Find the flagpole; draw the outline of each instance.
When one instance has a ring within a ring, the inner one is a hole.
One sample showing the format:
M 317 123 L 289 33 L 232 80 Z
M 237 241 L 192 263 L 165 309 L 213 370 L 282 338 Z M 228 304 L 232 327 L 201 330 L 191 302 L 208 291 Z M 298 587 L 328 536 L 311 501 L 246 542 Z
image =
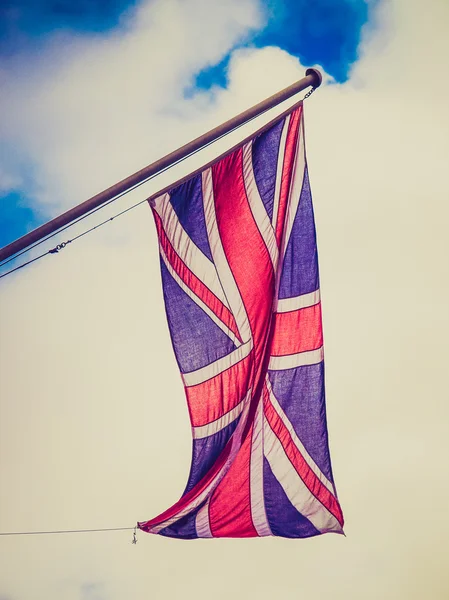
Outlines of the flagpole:
M 310 68 L 305 71 L 307 76 L 213 129 L 108 188 L 35 229 L 0 249 L 0 262 L 9 258 L 17 253 L 83 216 L 150 177 L 167 168 L 241 125 L 250 119 L 254 118 L 309 87 L 318 88 L 323 80 L 321 74 L 317 69 Z

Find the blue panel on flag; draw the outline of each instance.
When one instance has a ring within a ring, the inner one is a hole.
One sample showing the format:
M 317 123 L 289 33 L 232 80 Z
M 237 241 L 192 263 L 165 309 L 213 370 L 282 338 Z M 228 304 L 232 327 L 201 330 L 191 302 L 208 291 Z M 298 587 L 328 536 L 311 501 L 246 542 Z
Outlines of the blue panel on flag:
M 202 186 L 201 175 L 197 175 L 188 181 L 182 184 L 170 192 L 170 201 L 176 213 L 181 224 L 191 239 L 211 261 L 212 259 L 205 221 L 202 193 Z
M 193 440 L 192 463 L 188 482 L 184 494 L 191 490 L 211 468 L 228 441 L 233 433 L 241 417 L 238 417 L 237 419 L 218 432 L 208 437 Z
M 213 321 L 181 288 L 171 275 L 161 259 L 161 266 L 165 304 L 168 322 L 176 357 L 182 373 L 190 372 L 200 368 L 228 354 L 235 349 L 235 345 L 230 339 Z
M 319 288 L 319 278 L 315 228 L 312 201 L 307 168 L 306 167 L 299 207 L 295 219 L 290 239 L 286 251 L 280 283 L 279 298 L 288 298 L 315 291 Z
M 269 377 L 274 394 L 307 451 L 323 473 L 333 483 L 328 447 L 328 439 L 326 419 L 324 380 L 324 362 L 318 364 L 303 366 L 291 369 L 279 371 L 269 371 Z
M 196 539 L 198 536 L 195 525 L 196 517 L 199 511 L 202 507 L 202 505 L 171 525 L 162 529 L 159 533 L 164 536 L 185 539 Z
M 263 471 L 264 475 L 265 507 L 267 516 L 271 531 L 275 535 L 290 538 L 302 538 L 315 536 L 321 534 L 307 518 L 300 514 L 291 503 L 282 487 L 274 475 L 267 460 L 264 459 Z
M 260 195 L 270 219 L 272 218 L 273 212 L 274 195 L 276 183 L 277 164 L 281 137 L 284 121 L 282 120 L 265 132 L 261 134 L 254 140 L 252 148 L 252 156 L 254 173 L 256 182 Z

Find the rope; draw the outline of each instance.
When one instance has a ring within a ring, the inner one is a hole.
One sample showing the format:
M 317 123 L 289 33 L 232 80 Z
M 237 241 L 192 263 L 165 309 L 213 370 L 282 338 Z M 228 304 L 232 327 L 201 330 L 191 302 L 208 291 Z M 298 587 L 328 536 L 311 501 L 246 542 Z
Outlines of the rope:
M 42 254 L 38 256 L 33 259 L 26 262 L 13 269 L 12 269 L 1 275 L 0 274 L 0 279 L 24 267 L 34 262 L 47 255 L 50 251 L 47 252 Z
M 69 530 L 40 531 L 11 532 L 0 532 L 0 536 L 7 536 L 30 535 L 38 535 L 61 534 L 84 533 L 96 532 L 119 531 L 123 531 L 136 530 L 136 527 L 123 527 L 119 528 L 111 528 L 91 529 Z

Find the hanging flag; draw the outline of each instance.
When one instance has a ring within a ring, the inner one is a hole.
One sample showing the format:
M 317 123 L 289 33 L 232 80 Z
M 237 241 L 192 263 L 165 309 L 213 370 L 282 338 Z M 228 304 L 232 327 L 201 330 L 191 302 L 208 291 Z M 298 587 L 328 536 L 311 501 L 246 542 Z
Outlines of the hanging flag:
M 143 531 L 179 538 L 282 536 L 296 539 L 328 532 L 343 533 L 343 516 L 336 494 L 329 455 L 325 405 L 322 325 L 315 227 L 304 143 L 303 104 L 176 188 L 150 199 L 159 239 L 164 300 L 174 350 L 184 384 L 192 427 L 193 453 L 188 485 L 179 501 L 156 518 L 138 524 Z

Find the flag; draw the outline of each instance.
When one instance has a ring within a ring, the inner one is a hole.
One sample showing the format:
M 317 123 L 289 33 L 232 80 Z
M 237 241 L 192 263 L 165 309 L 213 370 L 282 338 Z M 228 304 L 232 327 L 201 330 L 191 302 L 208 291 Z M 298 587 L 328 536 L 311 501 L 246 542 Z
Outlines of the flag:
M 170 190 L 150 199 L 159 241 L 164 301 L 173 347 L 185 389 L 192 430 L 193 446 L 191 469 L 187 485 L 179 501 L 157 517 L 137 525 L 146 532 L 184 539 L 202 538 L 275 536 L 302 538 L 329 532 L 342 533 L 343 517 L 335 489 L 329 453 L 325 405 L 322 321 L 315 227 L 305 151 L 303 109 L 302 104 L 218 160 Z

